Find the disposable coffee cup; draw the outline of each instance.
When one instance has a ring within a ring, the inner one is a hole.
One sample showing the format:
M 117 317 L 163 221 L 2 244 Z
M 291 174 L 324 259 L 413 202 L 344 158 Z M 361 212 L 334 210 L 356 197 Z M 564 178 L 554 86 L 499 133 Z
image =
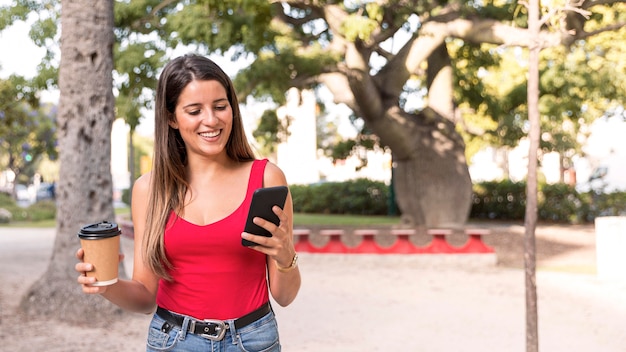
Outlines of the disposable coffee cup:
M 83 226 L 78 233 L 84 253 L 83 262 L 93 264 L 93 270 L 85 273 L 89 277 L 94 277 L 98 280 L 91 285 L 96 286 L 105 286 L 115 284 L 118 280 L 119 257 L 120 245 L 120 231 L 117 224 L 105 221 Z

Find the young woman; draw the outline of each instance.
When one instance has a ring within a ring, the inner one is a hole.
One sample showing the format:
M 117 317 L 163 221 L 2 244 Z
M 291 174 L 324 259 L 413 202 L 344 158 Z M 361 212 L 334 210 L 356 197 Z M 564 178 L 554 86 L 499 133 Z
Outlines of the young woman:
M 283 209 L 275 205 L 273 210 L 280 220 L 279 226 L 257 217 L 255 223 L 272 233 L 272 237 L 256 236 L 243 231 L 253 192 L 256 188 L 287 185 L 283 171 L 265 159 L 256 159 L 246 139 L 237 99 L 231 80 L 214 62 L 202 56 L 187 55 L 175 59 L 166 65 L 159 79 L 156 96 L 154 161 L 152 171 L 142 176 L 135 182 L 132 193 L 132 212 L 135 240 L 133 275 L 131 280 L 120 280 L 113 285 L 101 287 L 91 286 L 95 280 L 83 274 L 93 269 L 91 264 L 82 262 L 83 250 L 77 250 L 79 281 L 85 293 L 99 294 L 126 310 L 154 314 L 150 327 L 147 344 L 147 351 L 214 351 L 281 351 L 275 318 L 269 302 L 269 293 L 280 306 L 288 306 L 297 296 L 301 282 L 293 240 L 292 201 L 289 193 Z M 241 245 L 242 237 L 259 244 L 251 248 Z

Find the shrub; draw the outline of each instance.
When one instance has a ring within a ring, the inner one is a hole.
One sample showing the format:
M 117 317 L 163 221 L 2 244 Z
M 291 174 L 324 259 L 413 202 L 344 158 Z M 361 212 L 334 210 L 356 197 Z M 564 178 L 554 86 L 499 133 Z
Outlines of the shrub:
M 307 185 L 290 185 L 295 212 L 305 213 L 368 215 L 389 215 L 390 189 L 385 183 L 363 179 L 342 182 L 330 182 Z M 626 215 L 626 192 L 606 194 L 586 193 L 578 193 L 574 187 L 563 184 L 540 184 L 538 198 L 538 219 L 545 221 L 576 223 L 593 221 L 597 216 L 618 215 Z M 473 202 L 469 218 L 478 219 L 509 220 L 523 220 L 525 216 L 526 196 L 526 182 L 491 181 L 473 184 Z
M 597 216 L 609 216 L 626 215 L 626 192 L 602 193 L 589 192 L 585 193 L 578 193 L 574 187 L 564 184 L 543 184 L 539 186 L 538 201 L 538 219 L 544 221 L 565 222 L 569 223 L 592 222 Z M 474 184 L 473 189 L 473 203 L 470 218 L 479 219 L 523 220 L 525 216 L 526 194 L 526 183 L 506 181 L 498 182 L 491 181 Z
M 27 217 L 27 212 L 22 208 L 18 206 L 13 198 L 9 195 L 4 193 L 0 193 L 0 208 L 1 208 L 7 211 L 11 214 L 9 221 L 19 221 Z
M 8 223 L 11 221 L 12 217 L 12 216 L 11 212 L 6 209 L 2 208 L 0 208 L 0 223 Z
M 538 215 L 539 219 L 560 222 L 578 223 L 584 220 L 585 216 L 583 214 L 584 210 L 583 203 L 583 199 L 576 190 L 575 187 L 565 184 L 546 184 L 541 187 L 541 191 L 539 195 Z
M 523 182 L 501 181 L 503 182 L 490 181 L 474 184 L 473 189 L 473 202 L 470 217 L 480 219 L 494 219 L 511 220 L 524 218 L 526 201 L 526 184 Z
M 127 205 L 130 205 L 131 199 L 131 189 L 129 188 L 125 188 L 127 189 L 123 189 L 122 192 L 121 201 Z
M 344 182 L 328 182 L 309 185 L 294 185 L 290 186 L 295 212 L 306 213 L 341 214 L 364 215 L 387 215 L 388 211 L 389 193 L 389 187 L 382 182 L 365 179 L 357 179 Z
M 14 206 L 16 205 L 14 200 L 13 199 L 10 195 L 6 193 L 0 192 L 0 207 L 4 208 L 8 206 Z
M 9 196 L 5 194 L 0 194 L 0 208 L 10 213 L 9 221 L 37 221 L 54 219 L 56 215 L 56 203 L 52 200 L 46 200 L 37 202 L 25 208 L 18 206 L 14 200 Z M 0 214 L 0 218 L 4 215 Z M 0 219 L 0 223 L 4 220 Z
M 592 219 L 599 216 L 622 216 L 626 215 L 626 192 L 598 193 L 590 192 L 588 197 L 589 201 L 589 211 L 588 218 Z
M 29 216 L 29 220 L 33 221 L 50 220 L 55 218 L 56 214 L 56 205 L 55 201 L 49 200 L 40 201 L 33 204 L 27 208 Z

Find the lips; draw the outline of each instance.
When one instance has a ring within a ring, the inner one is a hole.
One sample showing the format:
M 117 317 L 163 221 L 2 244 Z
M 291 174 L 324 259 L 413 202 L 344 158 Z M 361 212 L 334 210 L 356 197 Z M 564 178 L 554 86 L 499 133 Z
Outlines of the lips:
M 221 134 L 221 130 L 215 130 L 217 131 L 205 132 L 199 133 L 200 136 L 206 138 L 213 138 L 218 136 Z

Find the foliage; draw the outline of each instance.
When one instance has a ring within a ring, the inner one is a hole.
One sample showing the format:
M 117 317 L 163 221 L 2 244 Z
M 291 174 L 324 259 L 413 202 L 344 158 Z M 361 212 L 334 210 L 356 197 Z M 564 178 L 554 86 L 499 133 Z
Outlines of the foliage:
M 626 192 L 600 193 L 591 192 L 579 193 L 575 187 L 565 184 L 544 184 L 539 186 L 538 218 L 543 221 L 570 223 L 592 222 L 597 216 L 622 216 L 626 214 Z M 474 185 L 474 200 L 470 218 L 477 219 L 523 220 L 525 214 L 526 182 L 496 181 L 478 183 Z
M 491 86 L 484 76 L 486 72 L 497 71 L 499 67 L 507 66 L 507 61 L 495 50 L 490 50 L 488 45 L 472 45 L 459 40 L 454 40 L 449 43 L 450 54 L 456 63 L 454 71 L 455 89 L 454 96 L 462 117 L 462 122 L 458 128 L 466 140 L 466 155 L 469 159 L 486 145 L 493 143 L 490 132 L 498 128 L 498 117 L 504 116 L 505 112 L 500 110 L 499 100 L 504 92 L 501 88 L 520 79 L 511 77 L 507 80 L 502 79 L 498 85 Z M 493 115 L 494 119 L 486 118 Z M 501 108 L 506 111 L 506 106 Z
M 33 43 L 39 47 L 45 49 L 45 54 L 37 68 L 38 74 L 25 86 L 34 93 L 47 89 L 55 88 L 58 83 L 58 59 L 56 56 L 58 50 L 60 26 L 60 9 L 61 5 L 59 0 L 40 0 L 36 1 L 26 0 L 14 0 L 11 5 L 4 6 L 0 7 L 0 31 L 19 21 L 27 21 L 32 14 L 36 14 L 36 21 L 31 25 L 31 29 L 28 34 Z
M 337 144 L 336 158 L 349 154 L 348 148 L 358 149 L 378 142 L 392 149 L 396 160 L 410 160 L 424 168 L 430 167 L 416 156 L 428 154 L 413 149 L 428 148 L 433 144 L 415 142 L 417 134 L 408 125 L 432 129 L 429 134 L 454 135 L 447 130 L 450 122 L 463 132 L 467 143 L 454 142 L 471 154 L 484 144 L 512 146 L 527 134 L 526 78 L 527 47 L 537 42 L 543 47 L 540 109 L 543 133 L 540 147 L 545 151 L 559 151 L 565 167 L 578 149 L 585 125 L 604 111 L 623 104 L 626 93 L 624 64 L 626 5 L 620 0 L 569 3 L 555 2 L 542 3 L 544 22 L 539 38 L 530 38 L 528 31 L 528 10 L 521 2 L 464 2 L 340 1 L 188 0 L 137 0 L 115 2 L 116 73 L 121 83 L 116 87 L 118 116 L 126 118 L 132 130 L 141 116 L 142 109 L 150 107 L 150 93 L 161 65 L 169 56 L 180 54 L 179 43 L 201 54 L 229 55 L 233 60 L 245 59 L 246 64 L 233 80 L 241 95 L 283 103 L 288 87 L 315 88 L 324 85 L 333 92 L 335 103 L 344 103 L 370 132 L 363 130 L 357 140 Z M 42 13 L 30 32 L 34 42 L 47 46 L 57 41 L 59 0 L 14 0 L 13 6 L 0 8 L 0 30 L 16 21 L 26 19 L 31 12 Z M 447 89 L 433 89 L 437 68 L 454 70 L 453 78 L 435 86 L 448 85 Z M 51 55 L 40 71 L 49 78 L 54 68 Z M 431 121 L 434 106 L 443 107 L 439 121 Z M 399 197 L 420 197 L 404 191 Z M 463 158 L 457 156 L 458 168 L 463 168 Z M 447 189 L 462 183 L 450 180 Z M 56 82 L 43 78 L 48 85 Z M 270 142 L 275 131 L 269 130 Z
M 623 37 L 626 30 L 622 29 L 619 33 L 605 32 L 584 41 L 577 41 L 571 45 L 543 49 L 541 54 L 539 107 L 541 116 L 541 134 L 540 148 L 545 153 L 558 151 L 566 168 L 572 165 L 571 157 L 581 154 L 581 146 L 587 136 L 586 131 L 592 121 L 624 104 L 623 98 L 626 94 L 626 74 L 624 64 L 613 58 L 626 53 L 626 44 L 616 44 L 617 35 Z M 468 52 L 469 45 L 460 46 L 455 53 L 457 57 L 456 73 L 458 85 L 456 98 L 460 103 L 465 124 L 466 139 L 470 145 L 477 141 L 472 136 L 482 136 L 479 145 L 485 144 L 514 147 L 528 133 L 526 97 L 526 53 L 516 48 L 504 48 L 483 44 L 483 49 Z M 486 53 L 490 53 L 491 59 L 482 58 Z M 468 150 L 469 155 L 479 147 Z M 471 58 L 467 64 L 461 60 Z M 469 71 L 463 67 L 472 67 Z M 480 72 L 482 77 L 475 77 Z
M 5 224 L 11 222 L 12 216 L 11 212 L 3 208 L 0 208 L 0 223 L 4 223 Z
M 27 220 L 32 221 L 38 221 L 54 219 L 56 215 L 56 205 L 55 201 L 51 200 L 43 200 L 45 201 L 40 201 L 33 204 L 28 207 L 26 211 L 27 211 L 29 215 Z
M 121 201 L 125 204 L 130 206 L 131 200 L 131 189 L 126 188 L 128 189 L 122 189 Z
M 153 150 L 154 146 L 153 147 L 154 142 L 152 138 L 147 137 L 138 135 L 135 135 L 133 139 L 134 153 L 134 165 L 135 175 L 131 176 L 134 180 L 150 169 L 150 165 L 144 165 L 145 160 L 151 162 Z
M 290 185 L 294 205 L 294 212 L 299 214 L 352 215 L 388 215 L 389 187 L 379 182 L 360 179 L 355 181 L 339 182 L 331 182 L 308 185 Z M 626 216 L 626 192 L 602 193 L 580 193 L 572 186 L 565 184 L 544 184 L 539 186 L 538 218 L 542 221 L 565 223 L 579 223 L 592 221 L 599 216 Z M 470 218 L 475 219 L 502 220 L 523 220 L 525 215 L 526 191 L 526 183 L 506 180 L 482 182 L 474 184 L 473 204 Z M 312 220 L 301 220 L 305 224 L 309 224 Z
M 153 109 L 153 102 L 152 91 L 156 89 L 157 73 L 163 63 L 165 52 L 152 41 L 147 41 L 141 36 L 122 36 L 128 31 L 116 30 L 118 38 L 114 53 L 115 70 L 119 79 L 115 81 L 117 94 L 116 105 L 116 116 L 124 119 L 133 132 L 143 116 L 143 109 Z
M 11 196 L 11 195 L 6 193 L 0 192 L 0 207 L 3 208 L 7 207 L 8 206 L 13 206 L 15 205 L 15 201 Z
M 176 48 L 179 44 L 188 45 L 202 53 L 230 54 L 233 60 L 246 57 L 254 60 L 236 76 L 235 82 L 242 95 L 271 98 L 279 103 L 284 101 L 284 92 L 291 86 L 315 86 L 320 82 L 316 77 L 338 70 L 345 58 L 332 43 L 340 38 L 369 49 L 371 62 L 366 62 L 375 72 L 383 72 L 384 61 L 390 64 L 396 52 L 386 49 L 386 38 L 402 43 L 404 37 L 419 33 L 419 29 L 430 22 L 445 21 L 437 16 L 448 12 L 448 22 L 453 23 L 460 17 L 472 17 L 477 27 L 483 21 L 501 21 L 523 29 L 527 24 L 527 9 L 516 2 L 470 2 L 464 5 L 441 3 L 419 3 L 408 5 L 393 1 L 385 3 L 357 2 L 338 3 L 346 14 L 335 24 L 325 11 L 323 5 L 302 1 L 280 3 L 257 0 L 210 0 L 178 1 L 139 0 L 115 2 L 116 70 L 119 78 L 117 110 L 118 116 L 126 118 L 133 129 L 141 116 L 140 109 L 150 107 L 150 90 L 154 88 L 158 70 L 166 59 L 168 48 Z M 559 7 L 557 3 L 543 4 L 543 12 L 547 17 L 543 35 L 568 30 L 561 46 L 551 43 L 553 49 L 544 50 L 542 76 L 544 131 L 557 131 L 542 144 L 546 150 L 569 151 L 575 138 L 571 138 L 581 112 L 595 118 L 593 105 L 619 102 L 619 94 L 623 92 L 623 64 L 619 58 L 624 55 L 623 29 L 619 24 L 624 22 L 623 4 L 598 5 L 579 9 Z M 450 34 L 447 46 L 454 63 L 456 104 L 470 124 L 485 125 L 471 116 L 491 117 L 496 123 L 485 128 L 499 141 L 509 145 L 524 135 L 524 95 L 524 71 L 525 53 L 519 49 L 523 41 L 505 46 L 488 36 L 477 37 L 469 30 L 463 33 Z M 54 46 L 57 42 L 60 2 L 56 0 L 39 1 L 15 0 L 11 6 L 0 9 L 0 30 L 18 21 L 26 20 L 31 13 L 39 13 L 30 35 L 35 43 L 47 49 L 46 57 L 39 68 L 48 86 L 56 84 L 54 68 Z M 403 87 L 404 92 L 426 88 L 427 82 L 419 68 L 412 77 L 418 88 Z M 571 120 L 573 125 L 559 132 L 562 120 Z M 422 26 L 414 25 L 417 17 Z M 591 70 L 580 69 L 590 65 Z
M 8 168 L 15 173 L 17 182 L 28 183 L 34 174 L 39 163 L 45 158 L 55 160 L 57 156 L 55 129 L 56 107 L 48 104 L 40 107 L 37 95 L 23 77 L 12 76 L 6 80 L 0 80 L 0 157 L 0 169 Z
M 381 182 L 364 179 L 357 179 L 352 181 L 340 182 L 327 182 L 309 185 L 291 185 L 290 190 L 292 195 L 294 206 L 294 212 L 303 213 L 336 214 L 371 215 L 387 215 L 388 209 L 389 186 Z
M 270 155 L 274 153 L 278 144 L 283 141 L 280 137 L 286 135 L 288 131 L 288 127 L 281 123 L 277 115 L 275 110 L 265 110 L 260 119 L 258 126 L 253 132 L 253 136 L 261 147 L 261 155 Z
M 473 204 L 469 218 L 484 219 L 501 219 L 505 220 L 520 219 L 524 219 L 526 199 L 526 186 L 525 182 L 515 182 L 507 180 L 501 182 L 495 181 L 482 182 L 474 185 Z
M 327 103 L 317 105 L 323 108 L 317 118 L 317 126 L 316 130 L 317 142 L 317 147 L 328 157 L 334 162 L 341 160 L 345 160 L 352 156 L 359 158 L 361 162 L 361 167 L 367 166 L 367 159 L 365 156 L 368 149 L 375 149 L 378 145 L 378 141 L 375 135 L 363 125 L 361 120 L 357 118 L 354 114 L 349 115 L 350 124 L 357 133 L 353 138 L 342 135 L 339 131 L 339 125 L 343 116 L 338 116 L 336 112 L 332 113 L 326 108 Z
M 587 216 L 587 220 L 592 220 L 596 217 L 603 216 L 626 216 L 626 192 L 598 193 L 590 192 L 586 195 L 589 200 L 589 212 Z
M 549 221 L 571 223 L 578 223 L 583 221 L 585 209 L 583 196 L 576 191 L 575 187 L 567 184 L 560 183 L 558 184 L 545 184 L 541 186 L 539 197 L 538 214 L 538 218 L 544 220 Z
M 49 200 L 37 202 L 25 208 L 18 206 L 14 199 L 9 194 L 0 193 L 0 209 L 4 209 L 10 213 L 9 220 L 18 222 L 27 221 L 38 221 L 54 219 L 56 214 L 56 205 L 54 201 L 49 201 Z

